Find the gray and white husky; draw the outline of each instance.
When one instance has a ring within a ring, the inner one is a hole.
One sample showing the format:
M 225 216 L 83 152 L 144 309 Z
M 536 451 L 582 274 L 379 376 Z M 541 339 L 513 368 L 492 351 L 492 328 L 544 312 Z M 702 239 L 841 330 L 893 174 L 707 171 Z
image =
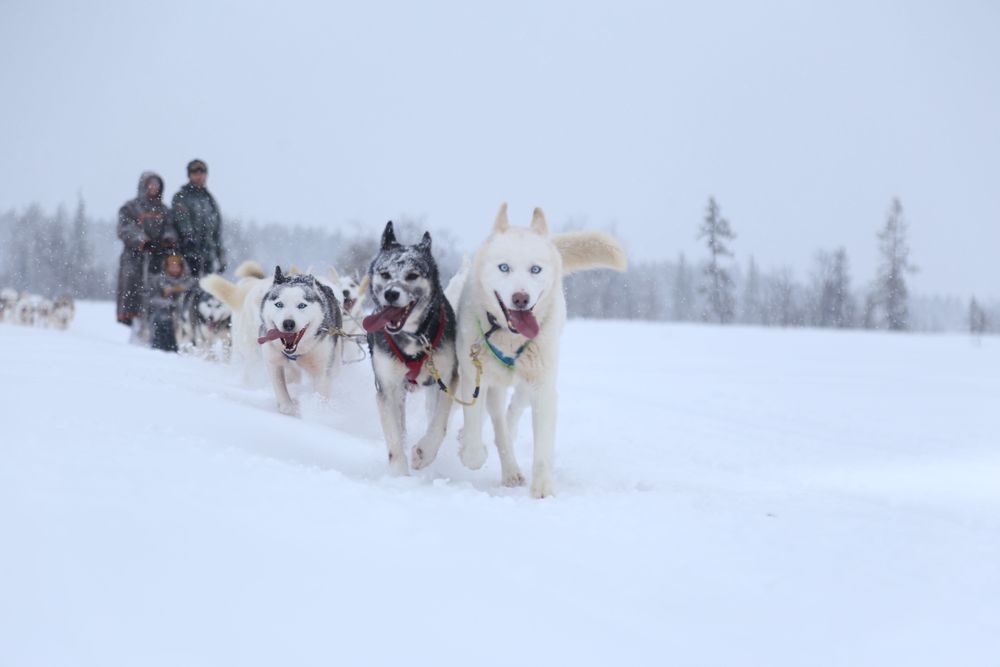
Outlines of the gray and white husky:
M 263 358 L 271 379 L 280 412 L 291 415 L 297 413 L 297 405 L 288 392 L 286 372 L 294 368 L 300 368 L 312 377 L 316 391 L 325 398 L 329 397 L 332 380 L 340 367 L 339 334 L 342 324 L 341 306 L 331 288 L 309 275 L 286 276 L 276 267 L 272 284 L 263 295 L 260 310 L 260 335 L 257 342 L 261 345 Z
M 201 277 L 200 285 L 203 289 L 219 299 L 232 310 L 233 345 L 239 359 L 249 368 L 262 361 L 272 382 L 279 411 L 286 414 L 296 414 L 297 405 L 288 392 L 289 376 L 297 377 L 300 368 L 311 376 L 316 390 L 325 398 L 329 397 L 332 380 L 340 366 L 339 333 L 342 322 L 340 303 L 331 288 L 310 275 L 286 276 L 277 266 L 273 278 L 266 278 L 259 266 L 247 261 L 235 272 L 242 278 L 235 285 L 216 273 Z
M 195 286 L 182 296 L 176 316 L 176 339 L 182 349 L 196 350 L 207 356 L 213 356 L 217 354 L 222 358 L 227 358 L 231 339 L 232 311 L 222 300 L 199 287 Z
M 408 467 L 405 451 L 406 393 L 420 389 L 427 391 L 429 421 L 427 431 L 412 448 L 412 466 L 416 469 L 424 467 L 435 458 L 445 435 L 452 401 L 429 370 L 431 365 L 436 368 L 443 383 L 450 389 L 457 383 L 457 368 L 455 348 L 456 322 L 454 312 L 441 287 L 437 265 L 431 252 L 431 236 L 426 232 L 418 245 L 404 245 L 397 242 L 391 220 L 384 229 L 380 250 L 369 266 L 370 289 L 369 295 L 375 311 L 361 323 L 367 332 L 375 378 L 376 398 L 382 427 L 387 446 L 390 471 L 398 475 L 407 475 Z

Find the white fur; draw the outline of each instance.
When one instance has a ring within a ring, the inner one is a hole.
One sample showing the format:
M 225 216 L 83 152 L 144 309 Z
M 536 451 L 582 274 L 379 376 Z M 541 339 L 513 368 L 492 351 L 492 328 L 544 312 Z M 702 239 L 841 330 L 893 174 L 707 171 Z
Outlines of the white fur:
M 513 453 L 512 441 L 518 418 L 525 408 L 531 406 L 534 448 L 530 491 L 533 498 L 552 496 L 557 398 L 556 387 L 560 338 L 566 318 L 566 305 L 562 285 L 565 256 L 572 270 L 602 267 L 624 269 L 626 256 L 616 241 L 605 233 L 579 232 L 551 237 L 542 210 L 536 208 L 529 228 L 511 227 L 507 218 L 506 203 L 500 207 L 492 233 L 478 250 L 463 287 L 458 310 L 457 347 L 463 399 L 471 398 L 476 372 L 468 354 L 473 345 L 483 345 L 480 355 L 483 366 L 479 401 L 465 409 L 460 458 L 471 469 L 482 467 L 488 455 L 482 440 L 483 411 L 490 413 L 504 486 L 517 486 L 526 482 Z M 540 327 L 534 340 L 511 330 L 497 299 L 497 294 L 509 311 L 515 309 L 515 293 L 532 312 Z M 491 313 L 502 327 L 490 336 L 490 342 L 511 358 L 523 344 L 525 348 L 511 369 L 499 361 L 483 344 L 483 332 L 489 328 L 487 313 Z M 516 389 L 511 403 L 506 405 L 509 388 Z
M 472 262 L 468 255 L 463 255 L 462 264 L 456 273 L 452 276 L 444 290 L 447 299 L 457 313 L 462 290 L 472 265 Z
M 273 283 L 273 277 L 266 277 L 260 266 L 253 262 L 243 262 L 235 273 L 240 279 L 235 285 L 216 273 L 200 278 L 200 286 L 228 306 L 232 312 L 231 338 L 234 359 L 243 364 L 247 377 L 259 366 L 262 360 L 260 346 L 257 342 L 260 328 L 260 309 L 263 296 Z

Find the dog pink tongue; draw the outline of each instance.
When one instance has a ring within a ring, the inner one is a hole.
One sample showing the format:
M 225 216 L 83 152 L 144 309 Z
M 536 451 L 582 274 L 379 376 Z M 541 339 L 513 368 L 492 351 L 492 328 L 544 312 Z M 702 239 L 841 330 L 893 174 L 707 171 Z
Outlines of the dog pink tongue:
M 280 339 L 284 342 L 295 339 L 297 332 L 283 332 L 273 328 L 265 332 L 265 335 L 257 339 L 258 344 L 263 344 L 273 340 Z
M 362 320 L 362 325 L 366 332 L 373 332 L 384 329 L 386 325 L 392 321 L 400 318 L 406 310 L 402 307 L 393 307 L 389 306 L 384 308 L 380 311 L 367 316 Z
M 516 328 L 519 333 L 530 339 L 535 338 L 539 332 L 539 326 L 533 314 L 530 310 L 508 310 L 511 324 Z

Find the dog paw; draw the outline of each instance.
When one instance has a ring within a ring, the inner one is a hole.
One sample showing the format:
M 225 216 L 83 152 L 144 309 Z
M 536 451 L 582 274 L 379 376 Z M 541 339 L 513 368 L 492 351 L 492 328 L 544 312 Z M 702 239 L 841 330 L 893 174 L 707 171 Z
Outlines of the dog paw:
M 394 456 L 391 452 L 389 455 L 389 470 L 391 475 L 399 477 L 408 475 L 409 473 L 407 461 L 405 456 Z
M 505 471 L 502 475 L 502 484 L 506 487 L 519 487 L 525 485 L 525 478 L 519 469 L 516 468 L 511 471 Z
M 415 445 L 411 451 L 411 460 L 410 465 L 415 470 L 420 470 L 431 462 L 426 459 L 426 455 L 424 449 L 418 445 Z
M 547 475 L 543 476 L 535 476 L 532 481 L 530 492 L 532 497 L 538 499 L 548 497 L 553 495 L 553 485 L 551 477 Z
M 474 469 L 478 469 L 483 466 L 487 458 L 487 451 L 485 446 L 481 444 L 477 447 L 464 445 L 459 450 L 460 459 L 467 468 Z
M 412 449 L 411 454 L 411 465 L 414 470 L 418 470 L 423 468 L 430 464 L 436 458 L 437 448 L 431 447 L 426 445 L 421 441 L 416 444 Z
M 296 400 L 288 403 L 282 402 L 278 402 L 278 411 L 282 414 L 293 416 L 298 416 L 299 412 L 299 406 Z

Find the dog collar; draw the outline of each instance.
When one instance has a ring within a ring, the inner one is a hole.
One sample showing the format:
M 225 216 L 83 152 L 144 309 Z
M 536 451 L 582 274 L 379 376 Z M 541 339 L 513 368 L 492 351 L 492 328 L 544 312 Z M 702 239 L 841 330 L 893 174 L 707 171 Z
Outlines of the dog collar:
M 427 351 L 412 357 L 403 353 L 395 342 L 390 334 L 383 329 L 383 334 L 391 350 L 398 360 L 407 367 L 406 380 L 412 384 L 417 384 L 417 378 L 420 374 L 427 359 Z M 440 310 L 440 321 L 438 329 L 433 341 L 430 346 L 432 350 L 436 348 L 443 337 L 446 326 L 446 311 L 443 303 Z
M 513 357 L 507 355 L 489 340 L 489 336 L 501 328 L 492 313 L 487 312 L 487 316 L 491 326 L 490 331 L 484 332 L 479 319 L 477 317 L 477 323 L 481 336 L 487 347 L 493 355 L 498 361 L 509 369 L 513 370 L 515 363 L 527 346 L 530 340 L 521 345 L 515 352 Z

